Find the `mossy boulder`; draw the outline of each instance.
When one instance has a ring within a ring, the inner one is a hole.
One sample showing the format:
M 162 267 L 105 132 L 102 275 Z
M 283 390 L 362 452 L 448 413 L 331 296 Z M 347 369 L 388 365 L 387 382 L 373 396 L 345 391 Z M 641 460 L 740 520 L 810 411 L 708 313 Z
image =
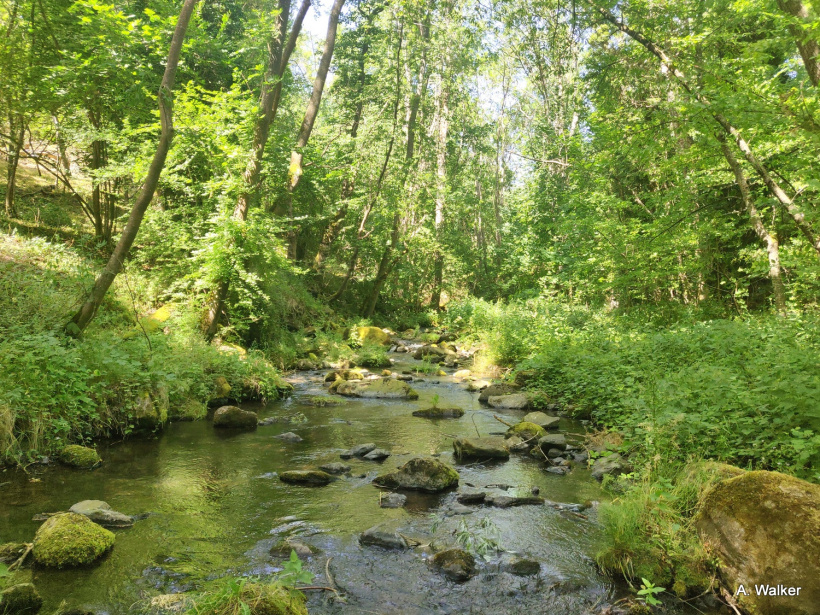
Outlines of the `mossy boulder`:
M 531 444 L 534 445 L 536 439 L 546 435 L 546 431 L 538 425 L 526 421 L 522 421 L 510 428 L 506 433 L 506 437 L 518 436 L 525 440 L 532 440 Z
M 339 406 L 344 405 L 346 402 L 340 399 L 328 396 L 320 395 L 310 396 L 298 400 L 304 405 L 320 407 Z
M 93 449 L 78 445 L 68 445 L 61 450 L 58 455 L 59 461 L 64 464 L 73 467 L 84 469 L 91 469 L 100 465 L 102 460 L 97 452 Z
M 504 439 L 500 437 L 483 437 L 481 438 L 459 438 L 454 440 L 453 445 L 455 458 L 459 461 L 470 460 L 476 460 L 499 459 L 504 460 L 509 459 L 510 454 L 506 443 Z
M 352 336 L 355 336 L 361 344 L 370 343 L 388 346 L 391 344 L 390 336 L 381 329 L 377 327 L 369 326 L 362 326 L 353 328 Z
M 132 413 L 137 428 L 146 431 L 155 431 L 164 427 L 168 420 L 169 406 L 168 394 L 166 389 L 161 388 L 150 391 L 143 391 L 137 394 L 132 407 Z
M 463 582 L 475 575 L 476 571 L 475 559 L 472 555 L 462 549 L 454 548 L 442 551 L 436 554 L 433 558 L 433 566 L 445 576 L 451 580 L 458 582 Z
M 431 419 L 460 418 L 466 413 L 463 409 L 454 407 L 440 407 L 435 406 L 427 408 L 421 409 L 412 412 L 413 416 Z
M 346 381 L 335 384 L 335 393 L 348 397 L 387 399 L 407 399 L 409 400 L 418 399 L 418 393 L 407 384 L 403 382 L 390 378 L 381 378 L 376 380 L 364 381 Z
M 216 410 L 213 419 L 213 426 L 217 428 L 250 429 L 256 429 L 258 422 L 258 415 L 254 412 L 244 410 L 236 406 L 223 406 Z
M 413 458 L 395 471 L 377 477 L 372 481 L 375 485 L 392 489 L 399 489 L 416 490 L 430 492 L 439 492 L 458 485 L 459 475 L 455 469 L 433 458 Z
M 29 583 L 24 583 L 11 586 L 0 592 L 0 615 L 34 615 L 42 608 L 43 601 L 33 584 Z
M 232 388 L 228 381 L 225 377 L 221 376 L 214 377 L 214 387 L 213 396 L 218 399 L 223 398 L 228 398 Z
M 513 394 L 519 391 L 520 387 L 513 384 L 491 384 L 482 390 L 478 398 L 480 402 L 487 403 L 489 398 L 495 396 L 500 396 Z
M 280 480 L 285 483 L 312 486 L 323 486 L 328 484 L 335 479 L 331 474 L 318 470 L 292 470 L 279 473 Z
M 718 558 L 722 576 L 730 592 L 750 615 L 816 615 L 820 597 L 820 486 L 777 472 L 753 471 L 719 482 L 704 495 L 694 520 L 697 529 L 705 544 Z M 759 585 L 801 588 L 797 595 L 763 595 L 755 589 Z M 748 596 L 737 591 L 742 584 Z
M 113 547 L 116 535 L 82 515 L 70 512 L 57 514 L 44 522 L 35 534 L 33 546 L 33 555 L 37 563 L 45 566 L 61 568 L 87 565 L 92 563 Z
M 362 380 L 364 376 L 360 370 L 348 369 L 336 370 L 329 372 L 325 377 L 325 382 L 330 382 L 332 383 L 339 379 L 344 380 Z

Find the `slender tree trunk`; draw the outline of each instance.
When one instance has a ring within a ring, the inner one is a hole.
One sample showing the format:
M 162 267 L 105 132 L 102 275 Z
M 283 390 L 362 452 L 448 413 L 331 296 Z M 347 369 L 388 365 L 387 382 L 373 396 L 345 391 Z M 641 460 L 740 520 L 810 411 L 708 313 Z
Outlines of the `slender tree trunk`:
M 789 24 L 789 30 L 795 39 L 796 45 L 801 56 L 811 82 L 816 88 L 820 83 L 820 46 L 815 39 L 803 32 L 799 24 Z M 777 0 L 778 7 L 784 12 L 798 19 L 807 25 L 811 22 L 807 7 L 799 0 Z
M 287 43 L 283 46 L 287 29 L 290 6 L 290 0 L 280 0 L 275 33 L 268 42 L 268 63 L 260 97 L 259 115 L 254 128 L 254 136 L 250 159 L 243 174 L 243 188 L 237 200 L 233 214 L 234 220 L 245 221 L 251 204 L 258 196 L 263 158 L 271 127 L 276 116 L 281 95 L 283 78 L 291 55 L 295 47 L 306 14 L 310 6 L 310 0 L 304 0 L 295 18 Z M 219 325 L 220 318 L 224 311 L 230 285 L 229 276 L 225 275 L 219 282 L 208 312 L 205 338 L 210 341 L 215 335 Z
M 160 140 L 142 187 L 134 204 L 125 227 L 111 257 L 101 273 L 97 278 L 91 291 L 80 309 L 66 328 L 66 332 L 71 335 L 79 335 L 87 326 L 94 317 L 108 290 L 121 269 L 139 230 L 142 220 L 155 192 L 173 136 L 173 96 L 172 91 L 182 46 L 190 19 L 197 0 L 185 0 L 173 35 L 163 77 L 158 94 L 161 128 Z
M 8 165 L 7 170 L 7 184 L 5 196 L 5 212 L 7 217 L 11 218 L 17 215 L 15 203 L 16 177 L 25 134 L 25 123 L 20 116 L 15 120 L 11 115 L 9 119 L 11 136 L 13 140 L 9 149 Z M 15 130 L 19 124 L 19 130 Z
M 667 75 L 671 75 L 689 95 L 704 106 L 713 118 L 723 129 L 727 135 L 731 136 L 744 156 L 764 182 L 771 193 L 786 209 L 795 224 L 820 257 L 820 237 L 806 220 L 805 215 L 780 186 L 763 163 L 757 157 L 740 133 L 723 114 L 713 108 L 709 100 L 691 86 L 685 76 L 674 64 L 660 47 L 641 33 L 625 25 L 606 10 L 596 7 L 591 0 L 587 0 L 604 19 L 639 43 L 659 59 Z
M 299 182 L 303 172 L 302 165 L 303 149 L 308 143 L 319 109 L 327 76 L 334 51 L 339 17 L 345 0 L 335 0 L 330 13 L 325 45 L 314 82 L 313 88 L 299 132 L 295 148 L 291 154 L 291 160 L 288 171 L 288 179 L 287 184 L 288 214 L 293 224 L 293 201 L 292 194 Z M 293 227 L 288 234 L 288 258 L 296 259 L 298 231 Z
M 442 74 L 440 86 L 437 127 L 436 185 L 434 229 L 436 245 L 434 256 L 434 273 L 433 288 L 430 305 L 434 309 L 439 309 L 440 305 L 443 280 L 443 255 L 441 247 L 446 199 L 446 151 L 449 125 L 448 88 L 445 84 L 447 78 L 445 69 Z
M 735 176 L 743 204 L 750 218 L 753 228 L 761 241 L 766 245 L 769 264 L 769 276 L 772 282 L 775 306 L 778 313 L 784 315 L 786 311 L 786 296 L 784 284 L 782 279 L 779 252 L 779 247 L 777 239 L 767 231 L 757 210 L 745 175 L 742 168 L 732 152 L 724 136 L 719 133 L 718 138 L 724 155 Z

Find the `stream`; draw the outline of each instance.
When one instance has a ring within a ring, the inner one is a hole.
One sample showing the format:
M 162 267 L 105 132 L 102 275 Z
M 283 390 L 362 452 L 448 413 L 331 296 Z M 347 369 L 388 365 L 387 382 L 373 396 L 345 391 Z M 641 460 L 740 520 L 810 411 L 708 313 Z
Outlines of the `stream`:
M 341 406 L 319 407 L 303 404 L 307 396 L 326 394 L 325 371 L 295 373 L 290 380 L 296 389 L 290 399 L 265 405 L 242 404 L 264 417 L 304 415 L 303 422 L 274 424 L 238 434 L 214 429 L 210 421 L 171 424 L 159 437 L 99 444 L 103 465 L 91 473 L 57 466 L 32 466 L 26 474 L 8 469 L 0 478 L 0 542 L 31 542 L 38 525 L 32 518 L 37 513 L 64 510 L 84 499 L 98 499 L 129 515 L 146 515 L 131 528 L 117 531 L 115 548 L 99 563 L 91 568 L 66 570 L 33 569 L 33 581 L 45 601 L 42 613 L 51 613 L 63 600 L 71 607 L 88 609 L 98 615 L 133 613 L 153 596 L 196 589 L 204 581 L 226 576 L 265 576 L 280 570 L 283 556 L 270 554 L 271 547 L 290 534 L 317 550 L 303 559 L 318 585 L 326 585 L 326 562 L 347 603 L 338 603 L 330 592 L 308 592 L 310 613 L 449 614 L 549 613 L 553 615 L 594 613 L 626 592 L 596 571 L 593 558 L 599 533 L 593 508 L 582 516 L 542 505 L 505 508 L 474 506 L 472 514 L 453 514 L 456 491 L 439 494 L 408 493 L 405 508 L 379 508 L 380 490 L 369 483 L 377 475 L 397 467 L 416 456 L 436 455 L 461 473 L 460 487 L 505 484 L 509 495 L 529 495 L 535 486 L 548 501 L 570 503 L 606 500 L 607 495 L 580 464 L 565 476 L 544 472 L 544 463 L 518 452 L 505 462 L 457 464 L 452 456 L 452 437 L 498 434 L 506 429 L 493 415 L 514 424 L 525 412 L 486 409 L 448 370 L 445 377 L 418 375 L 424 380 L 411 383 L 421 397 L 416 401 L 345 399 Z M 456 585 L 428 567 L 429 549 L 393 551 L 358 544 L 359 533 L 381 522 L 424 544 L 434 541 L 455 547 L 458 530 L 495 539 L 504 549 L 542 562 L 538 576 L 518 577 L 499 570 L 498 557 L 479 562 L 478 576 Z M 350 458 L 351 474 L 324 487 L 313 488 L 283 484 L 276 475 L 283 470 L 312 468 L 339 460 L 340 452 L 368 441 L 393 453 L 382 463 Z M 435 421 L 412 416 L 412 410 L 429 406 L 436 394 L 439 405 L 465 408 L 465 417 Z M 394 373 L 416 369 L 422 364 L 406 354 L 392 354 Z M 584 433 L 582 424 L 562 418 L 561 433 Z M 290 430 L 304 439 L 294 444 L 274 437 Z M 673 613 L 695 613 L 677 606 Z

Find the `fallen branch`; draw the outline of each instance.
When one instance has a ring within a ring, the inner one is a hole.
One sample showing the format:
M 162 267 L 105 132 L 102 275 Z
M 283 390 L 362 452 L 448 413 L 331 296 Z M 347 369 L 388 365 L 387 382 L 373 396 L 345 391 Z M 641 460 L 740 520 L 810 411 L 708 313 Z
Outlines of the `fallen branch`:
M 510 428 L 514 427 L 515 426 L 501 419 L 501 418 L 494 414 L 493 417 L 494 418 L 498 421 Z
M 10 572 L 16 568 L 21 567 L 25 560 L 31 552 L 33 548 L 33 543 L 26 543 L 26 549 L 22 555 L 13 563 L 6 569 Z

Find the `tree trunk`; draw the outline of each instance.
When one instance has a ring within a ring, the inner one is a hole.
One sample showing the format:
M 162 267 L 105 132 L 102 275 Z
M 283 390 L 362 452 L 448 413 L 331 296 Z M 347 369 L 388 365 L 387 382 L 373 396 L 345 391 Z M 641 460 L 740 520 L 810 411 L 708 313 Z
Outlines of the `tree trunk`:
M 449 124 L 448 89 L 445 84 L 446 78 L 446 68 L 441 77 L 438 111 L 436 172 L 436 190 L 434 228 L 436 247 L 434 255 L 434 271 L 433 290 L 430 305 L 432 309 L 440 310 L 440 305 L 443 277 L 443 256 L 441 248 L 445 206 L 446 202 L 446 152 Z
M 795 39 L 796 45 L 801 56 L 811 82 L 816 88 L 820 83 L 820 56 L 820 46 L 817 41 L 804 33 L 799 23 L 789 25 L 789 30 Z M 778 8 L 809 26 L 810 19 L 809 12 L 800 0 L 777 0 Z
M 786 314 L 786 295 L 781 273 L 778 240 L 767 231 L 757 210 L 744 173 L 739 163 L 732 152 L 724 136 L 720 133 L 717 137 L 720 143 L 724 155 L 735 176 L 741 195 L 742 201 L 751 221 L 753 228 L 760 239 L 766 245 L 769 264 L 769 276 L 772 282 L 774 299 L 776 310 L 781 315 Z
M 66 332 L 71 335 L 79 335 L 87 326 L 94 317 L 108 290 L 121 269 L 139 230 L 142 220 L 155 192 L 173 136 L 173 96 L 172 91 L 182 46 L 190 19 L 197 0 L 185 0 L 173 35 L 163 77 L 158 94 L 161 129 L 160 140 L 143 185 L 136 199 L 123 232 L 108 262 L 96 280 L 92 289 L 81 308 L 66 327 Z
M 20 158 L 20 154 L 23 146 L 25 133 L 25 124 L 21 117 L 18 117 L 16 123 L 11 116 L 9 120 L 11 136 L 14 141 L 10 144 L 7 171 L 7 185 L 5 197 L 5 212 L 7 217 L 11 218 L 17 215 L 15 203 L 16 176 Z M 15 132 L 17 122 L 19 122 L 19 130 Z
M 684 74 L 679 70 L 661 48 L 645 36 L 619 21 L 607 11 L 594 6 L 596 11 L 607 21 L 639 43 L 659 59 L 667 74 L 672 76 L 694 99 L 703 105 L 717 123 L 722 127 L 726 134 L 732 137 L 745 158 L 755 170 L 775 198 L 784 206 L 797 227 L 807 239 L 820 257 L 820 236 L 816 234 L 806 219 L 805 215 L 774 179 L 766 167 L 757 157 L 749 145 L 727 118 L 713 108 L 709 100 L 702 95 L 690 85 Z M 590 5 L 592 0 L 587 0 Z
M 268 63 L 260 97 L 259 115 L 255 126 L 251 156 L 243 176 L 243 189 L 238 198 L 233 213 L 233 218 L 240 221 L 245 221 L 251 204 L 258 195 L 263 157 L 272 124 L 276 116 L 281 95 L 283 78 L 291 55 L 295 47 L 306 14 L 310 6 L 310 0 L 304 0 L 295 19 L 286 45 L 283 47 L 287 26 L 291 0 L 280 0 L 275 35 L 268 41 Z M 221 316 L 224 311 L 230 284 L 227 274 L 218 284 L 208 312 L 205 338 L 210 341 L 216 334 Z

